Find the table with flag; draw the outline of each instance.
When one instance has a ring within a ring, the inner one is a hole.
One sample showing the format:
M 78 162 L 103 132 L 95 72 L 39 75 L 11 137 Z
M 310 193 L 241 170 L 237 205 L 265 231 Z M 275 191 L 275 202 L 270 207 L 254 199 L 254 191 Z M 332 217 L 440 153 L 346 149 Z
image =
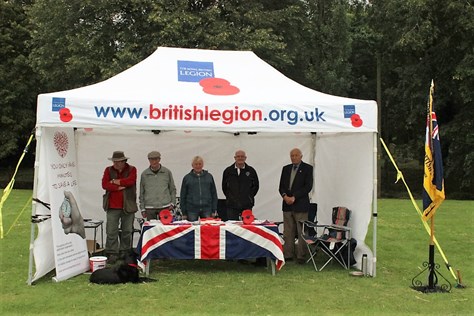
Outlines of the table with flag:
M 174 259 L 200 259 L 204 260 L 245 259 L 265 257 L 269 259 L 272 267 L 272 274 L 275 274 L 275 269 L 279 270 L 285 264 L 282 248 L 282 242 L 278 232 L 278 227 L 273 223 L 252 224 L 246 225 L 239 223 L 203 224 L 185 223 L 164 225 L 158 221 L 144 222 L 141 235 L 138 242 L 137 249 L 140 255 L 140 260 L 144 266 L 148 276 L 151 259 L 169 258 Z

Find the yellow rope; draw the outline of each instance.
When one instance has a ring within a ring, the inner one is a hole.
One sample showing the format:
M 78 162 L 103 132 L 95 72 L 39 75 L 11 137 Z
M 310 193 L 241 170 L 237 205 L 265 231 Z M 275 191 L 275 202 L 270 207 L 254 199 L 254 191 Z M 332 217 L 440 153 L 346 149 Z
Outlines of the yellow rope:
M 15 219 L 11 226 L 10 227 L 5 235 L 5 238 L 8 235 L 11 230 L 15 225 L 21 216 L 25 209 L 29 206 L 31 206 L 32 198 L 32 196 L 30 196 L 30 197 L 26 203 L 21 211 Z
M 399 169 L 387 147 L 382 138 L 379 138 L 384 148 L 392 163 L 397 171 L 397 178 L 396 182 L 401 179 L 403 182 L 411 199 L 412 203 L 417 211 L 424 226 L 429 235 L 431 235 L 431 231 L 429 226 L 427 222 L 423 220 L 423 214 L 416 203 L 414 198 L 404 178 L 402 173 Z M 458 281 L 457 277 L 453 269 L 449 263 L 443 251 L 436 238 L 433 235 L 433 240 L 439 251 L 447 267 L 453 276 L 456 281 Z
M 4 189 L 2 197 L 0 201 L 0 239 L 3 239 L 3 219 L 2 210 L 4 203 L 7 199 L 11 192 L 15 181 L 15 177 L 22 161 L 33 138 L 34 133 L 32 133 L 22 154 L 16 166 L 16 168 L 11 180 L 10 181 Z

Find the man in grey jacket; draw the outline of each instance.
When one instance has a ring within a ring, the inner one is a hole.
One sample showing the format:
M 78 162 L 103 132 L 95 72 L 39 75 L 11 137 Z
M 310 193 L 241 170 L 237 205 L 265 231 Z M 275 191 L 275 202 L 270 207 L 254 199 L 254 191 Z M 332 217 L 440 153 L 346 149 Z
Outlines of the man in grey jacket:
M 148 154 L 148 159 L 151 166 L 142 172 L 141 176 L 139 202 L 142 215 L 148 219 L 157 219 L 161 210 L 166 209 L 172 209 L 176 203 L 176 188 L 171 171 L 165 167 L 161 165 L 161 154 L 157 151 L 153 151 Z

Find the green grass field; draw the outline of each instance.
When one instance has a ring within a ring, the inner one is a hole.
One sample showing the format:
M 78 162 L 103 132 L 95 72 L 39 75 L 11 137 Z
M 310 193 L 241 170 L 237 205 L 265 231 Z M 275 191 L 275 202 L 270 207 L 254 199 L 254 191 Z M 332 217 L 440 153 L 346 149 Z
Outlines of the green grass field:
M 412 278 L 421 271 L 423 262 L 428 260 L 429 238 L 410 200 L 382 199 L 378 202 L 377 257 L 377 274 L 375 278 L 354 277 L 334 263 L 319 272 L 315 272 L 311 263 L 302 266 L 289 261 L 275 277 L 265 268 L 223 261 L 153 261 L 150 276 L 159 282 L 140 284 L 127 284 L 112 286 L 89 284 L 87 275 L 81 275 L 62 282 L 56 283 L 51 280 L 54 272 L 38 281 L 34 286 L 27 286 L 31 207 L 28 202 L 32 192 L 28 190 L 13 190 L 3 209 L 4 238 L 0 242 L 0 282 L 1 286 L 0 315 L 86 315 L 142 314 L 161 315 L 433 315 L 474 315 L 474 292 L 473 288 L 474 272 L 474 201 L 445 201 L 436 214 L 435 223 L 436 236 L 450 263 L 455 270 L 460 270 L 465 289 L 455 288 L 456 283 L 436 249 L 435 262 L 440 265 L 439 272 L 453 284 L 451 293 L 435 293 L 425 294 L 411 288 Z M 366 241 L 368 245 L 372 245 L 372 223 Z M 428 275 L 420 277 L 427 285 Z

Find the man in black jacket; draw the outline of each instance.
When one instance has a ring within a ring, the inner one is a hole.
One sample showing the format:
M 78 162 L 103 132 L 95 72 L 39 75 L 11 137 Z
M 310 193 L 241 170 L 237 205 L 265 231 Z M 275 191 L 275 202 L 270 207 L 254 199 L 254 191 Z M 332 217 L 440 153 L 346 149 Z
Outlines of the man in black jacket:
M 255 196 L 259 189 L 259 180 L 255 169 L 247 164 L 246 163 L 246 153 L 242 150 L 237 150 L 234 157 L 235 163 L 225 169 L 223 173 L 222 182 L 222 191 L 226 197 L 227 217 L 230 220 L 238 220 L 243 210 L 252 209 L 255 202 Z
M 295 246 L 294 239 L 297 234 L 298 238 L 298 243 L 296 251 L 297 262 L 301 264 L 305 262 L 305 242 L 301 235 L 301 225 L 298 221 L 303 221 L 308 219 L 308 211 L 310 207 L 309 193 L 311 192 L 313 184 L 313 166 L 302 161 L 303 154 L 299 148 L 293 148 L 290 153 L 291 164 L 284 166 L 282 170 L 279 187 L 279 192 L 282 198 L 282 205 L 284 225 L 284 255 L 287 260 L 293 259 L 295 252 Z

